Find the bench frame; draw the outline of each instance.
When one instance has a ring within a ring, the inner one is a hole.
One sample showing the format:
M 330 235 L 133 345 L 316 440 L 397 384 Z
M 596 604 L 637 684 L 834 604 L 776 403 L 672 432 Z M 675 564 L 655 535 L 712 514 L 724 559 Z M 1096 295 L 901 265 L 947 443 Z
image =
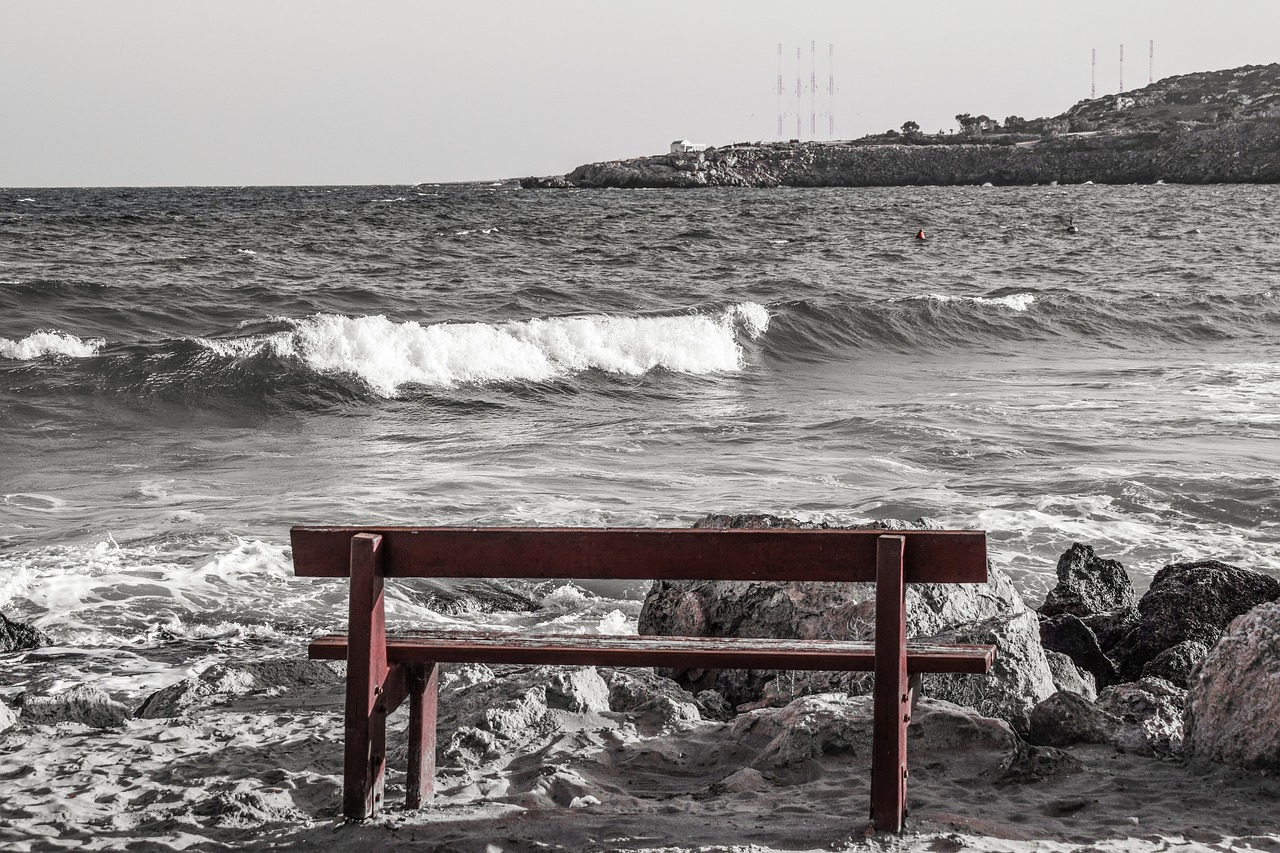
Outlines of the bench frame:
M 386 717 L 409 700 L 408 808 L 419 808 L 433 796 L 439 664 L 445 662 L 526 663 L 870 671 L 874 671 L 871 815 L 876 830 L 901 831 L 906 814 L 906 734 L 921 672 L 986 673 L 994 658 L 994 646 L 908 644 L 905 629 L 905 588 L 911 582 L 981 583 L 987 581 L 986 542 L 983 531 L 747 530 L 556 528 L 298 527 L 291 529 L 295 574 L 310 577 L 351 577 L 348 634 L 316 638 L 309 650 L 309 657 L 347 661 L 343 812 L 349 820 L 376 815 L 384 801 Z M 572 638 L 512 633 L 511 642 L 487 632 L 429 632 L 425 635 L 387 633 L 383 582 L 397 577 L 450 577 L 607 579 L 720 579 L 767 581 L 873 581 L 876 585 L 874 644 L 819 640 L 757 640 L 733 638 L 625 637 Z

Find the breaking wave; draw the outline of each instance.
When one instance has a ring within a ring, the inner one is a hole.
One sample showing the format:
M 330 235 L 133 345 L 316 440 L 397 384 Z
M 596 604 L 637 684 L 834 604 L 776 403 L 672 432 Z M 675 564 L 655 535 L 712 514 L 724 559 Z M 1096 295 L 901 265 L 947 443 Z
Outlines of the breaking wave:
M 63 356 L 75 358 L 83 358 L 96 355 L 105 343 L 100 339 L 82 339 L 69 333 L 58 331 L 38 331 L 18 341 L 0 337 L 0 358 L 28 361 L 47 356 Z
M 199 343 L 222 357 L 244 358 L 269 353 L 278 357 L 299 359 L 319 374 L 354 374 L 381 396 L 395 396 L 407 383 L 433 387 L 514 382 L 540 382 L 587 370 L 637 376 L 659 368 L 688 375 L 738 371 L 743 367 L 744 351 L 738 340 L 758 338 L 768 327 L 769 315 L 761 305 L 747 303 L 733 306 L 714 315 L 696 314 L 660 317 L 585 316 L 535 319 L 497 324 L 396 322 L 380 315 L 355 318 L 328 314 L 288 322 L 290 329 L 233 339 L 199 339 Z

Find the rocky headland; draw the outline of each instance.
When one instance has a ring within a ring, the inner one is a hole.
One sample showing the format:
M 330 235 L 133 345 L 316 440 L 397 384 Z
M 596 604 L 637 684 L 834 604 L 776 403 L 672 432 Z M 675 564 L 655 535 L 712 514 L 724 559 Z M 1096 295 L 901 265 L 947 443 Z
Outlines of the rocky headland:
M 1011 115 L 1002 123 L 983 116 L 957 115 L 964 129 L 958 134 L 922 135 L 911 121 L 902 130 L 846 141 L 749 143 L 581 165 L 566 175 L 521 179 L 524 188 L 829 187 L 1079 183 L 1280 183 L 1280 63 L 1167 78 L 1141 89 L 1080 102 L 1059 116 L 1028 120 Z

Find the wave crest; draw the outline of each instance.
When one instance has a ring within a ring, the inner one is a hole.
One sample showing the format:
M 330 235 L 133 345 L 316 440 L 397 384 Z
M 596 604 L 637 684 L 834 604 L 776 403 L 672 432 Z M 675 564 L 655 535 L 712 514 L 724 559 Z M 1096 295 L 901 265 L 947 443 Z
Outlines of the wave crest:
M 768 328 L 769 311 L 755 303 L 735 304 L 713 315 L 700 314 L 654 317 L 626 317 L 599 315 L 534 319 L 497 324 L 396 322 L 380 315 L 353 318 L 329 313 L 289 322 L 292 330 L 231 339 L 200 339 L 200 343 L 220 356 L 242 358 L 267 353 L 284 358 L 297 358 L 321 374 L 355 374 L 381 396 L 393 397 L 404 384 L 440 387 L 507 382 L 547 381 L 568 374 L 591 370 L 624 375 L 640 375 L 655 369 L 695 375 L 741 370 L 745 356 L 739 341 L 757 338 Z
M 38 331 L 18 341 L 0 337 L 0 357 L 18 360 L 32 360 L 48 355 L 54 355 L 78 358 L 95 356 L 106 343 L 101 339 L 82 339 L 69 333 L 58 331 Z

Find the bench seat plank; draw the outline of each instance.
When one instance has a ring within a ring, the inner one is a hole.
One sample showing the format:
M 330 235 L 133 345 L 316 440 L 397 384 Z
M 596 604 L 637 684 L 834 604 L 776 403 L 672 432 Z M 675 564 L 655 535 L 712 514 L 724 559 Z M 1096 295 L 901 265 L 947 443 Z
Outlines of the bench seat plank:
M 461 662 L 505 664 L 543 664 L 655 667 L 687 669 L 765 669 L 837 671 L 871 671 L 874 666 L 874 643 L 866 642 L 796 639 L 564 634 L 529 635 L 521 633 L 442 630 L 387 632 L 386 659 L 393 663 Z M 955 673 L 985 673 L 993 665 L 994 646 L 907 642 L 908 672 Z M 314 638 L 308 656 L 314 659 L 347 660 L 347 636 L 335 634 Z

